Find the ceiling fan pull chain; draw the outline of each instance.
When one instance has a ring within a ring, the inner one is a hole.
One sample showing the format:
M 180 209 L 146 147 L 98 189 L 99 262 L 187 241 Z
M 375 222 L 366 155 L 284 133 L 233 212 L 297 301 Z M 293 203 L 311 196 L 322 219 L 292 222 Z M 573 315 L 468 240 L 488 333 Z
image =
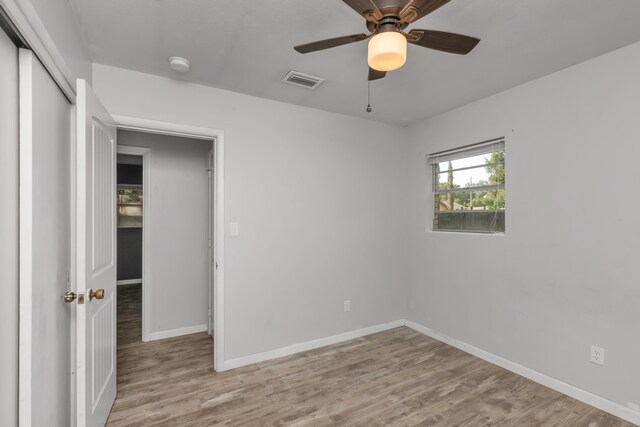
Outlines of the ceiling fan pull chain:
M 370 104 L 370 81 L 368 81 L 368 104 L 366 108 L 366 112 L 370 113 L 372 110 L 372 108 Z

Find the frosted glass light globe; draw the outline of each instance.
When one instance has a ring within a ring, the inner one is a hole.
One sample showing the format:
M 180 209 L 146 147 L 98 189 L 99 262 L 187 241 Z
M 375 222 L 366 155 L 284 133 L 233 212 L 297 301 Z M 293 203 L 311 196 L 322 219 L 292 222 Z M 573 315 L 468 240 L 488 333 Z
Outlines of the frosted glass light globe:
M 390 31 L 375 35 L 369 42 L 368 47 L 368 63 L 371 68 L 380 71 L 391 71 L 401 67 L 406 63 L 407 49 L 407 40 L 405 36 L 398 32 Z

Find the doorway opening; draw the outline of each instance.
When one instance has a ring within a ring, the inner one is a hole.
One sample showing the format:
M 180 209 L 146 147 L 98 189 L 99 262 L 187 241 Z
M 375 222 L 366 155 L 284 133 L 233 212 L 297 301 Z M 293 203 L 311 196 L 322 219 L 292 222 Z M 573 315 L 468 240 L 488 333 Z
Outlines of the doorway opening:
M 214 318 L 222 314 L 215 296 L 221 290 L 222 238 L 215 233 L 222 221 L 222 182 L 217 182 L 222 173 L 216 169 L 222 162 L 222 139 L 222 133 L 218 131 L 185 131 L 184 126 L 129 118 L 115 117 L 118 124 L 118 246 L 118 297 L 117 324 L 118 357 L 126 347 L 197 333 L 209 334 L 213 339 L 216 357 L 221 346 L 216 337 L 222 333 Z M 224 370 L 220 356 L 214 358 L 214 370 Z
M 142 233 L 143 237 L 142 300 L 142 341 L 153 341 L 174 336 L 207 330 L 213 339 L 213 367 L 215 371 L 226 371 L 224 360 L 224 172 L 224 132 L 216 129 L 124 116 L 114 115 L 119 136 L 127 134 L 141 139 L 147 134 L 158 139 L 171 137 L 197 145 L 202 148 L 196 157 L 200 163 L 185 171 L 180 164 L 171 168 L 173 180 L 157 174 L 156 162 L 162 167 L 167 166 L 157 148 L 144 141 L 135 143 L 119 137 L 118 153 L 142 157 L 143 182 L 142 189 Z M 193 231 L 188 213 L 204 211 L 206 224 L 203 232 L 199 234 L 206 242 L 203 250 L 196 252 L 207 259 L 206 274 L 207 285 L 204 295 L 200 301 L 178 286 L 188 281 L 187 274 L 182 274 L 175 279 L 176 283 L 168 293 L 169 304 L 160 309 L 162 316 L 154 316 L 155 300 L 164 296 L 157 292 L 153 271 L 157 264 L 173 265 L 175 270 L 189 271 L 176 257 L 162 258 L 166 253 L 155 256 L 145 248 L 175 249 L 176 245 L 174 240 L 157 241 L 158 234 L 150 229 L 162 225 L 158 213 L 177 209 L 185 214 L 172 224 L 164 226 L 176 235 Z M 176 199 L 167 198 L 156 191 L 162 177 L 166 187 L 170 187 L 180 196 L 193 195 L 196 190 L 185 184 L 184 177 L 189 173 L 195 173 L 206 180 L 206 194 L 200 197 L 201 206 L 188 210 Z M 180 310 L 179 303 L 186 301 L 189 305 L 205 303 L 205 319 L 203 323 L 193 322 L 189 325 L 168 325 L 164 322 Z M 186 146 L 164 141 L 177 150 L 176 157 L 180 157 Z M 151 324 L 160 317 L 160 324 Z

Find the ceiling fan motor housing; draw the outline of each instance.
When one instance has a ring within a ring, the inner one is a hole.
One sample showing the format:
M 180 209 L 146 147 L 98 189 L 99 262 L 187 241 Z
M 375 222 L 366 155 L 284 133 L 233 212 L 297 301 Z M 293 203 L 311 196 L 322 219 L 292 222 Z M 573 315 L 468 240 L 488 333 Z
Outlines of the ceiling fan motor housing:
M 386 15 L 378 21 L 370 21 L 368 20 L 366 24 L 368 29 L 371 33 L 377 33 L 393 31 L 401 32 L 405 28 L 409 25 L 402 22 L 399 16 L 395 15 Z

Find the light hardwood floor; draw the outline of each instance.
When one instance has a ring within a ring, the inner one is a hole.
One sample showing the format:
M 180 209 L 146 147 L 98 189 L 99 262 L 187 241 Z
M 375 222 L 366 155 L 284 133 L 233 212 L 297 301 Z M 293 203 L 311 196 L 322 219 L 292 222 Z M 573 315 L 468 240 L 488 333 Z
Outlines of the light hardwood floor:
M 596 427 L 632 425 L 615 417 L 407 328 L 403 327 L 307 352 L 222 373 L 213 373 L 211 337 L 203 333 L 147 343 L 133 339 L 132 329 L 140 328 L 135 316 L 135 298 L 119 288 L 118 355 L 118 396 L 108 422 L 108 426 L 211 426 L 215 425 L 248 426 L 574 426 Z

